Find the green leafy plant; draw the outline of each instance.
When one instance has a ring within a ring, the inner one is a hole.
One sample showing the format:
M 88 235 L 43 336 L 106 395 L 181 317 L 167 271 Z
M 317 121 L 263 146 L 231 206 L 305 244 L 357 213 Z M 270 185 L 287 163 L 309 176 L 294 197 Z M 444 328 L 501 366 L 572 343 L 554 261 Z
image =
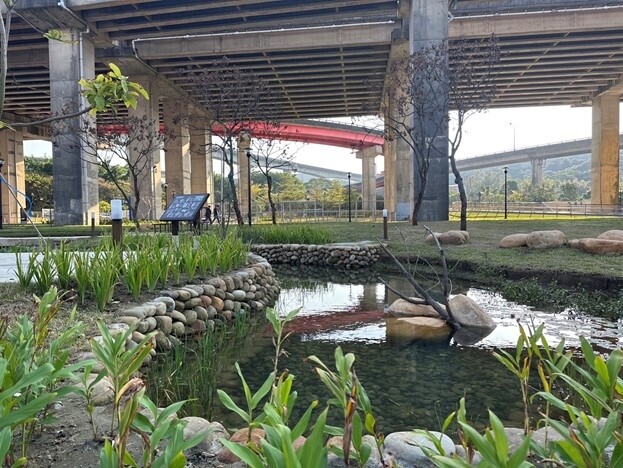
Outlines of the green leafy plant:
M 52 251 L 53 260 L 57 277 L 59 287 L 64 290 L 67 290 L 71 288 L 73 273 L 73 253 L 69 248 L 66 242 L 62 241 L 56 250 Z
M 33 280 L 35 272 L 38 267 L 37 253 L 33 251 L 29 255 L 28 262 L 25 268 L 24 267 L 21 258 L 22 254 L 19 252 L 15 252 L 16 260 L 16 276 L 19 284 L 21 288 L 25 289 L 29 288 Z
M 37 290 L 40 294 L 44 294 L 53 286 L 56 273 L 53 257 L 53 253 L 47 245 L 42 251 L 39 258 L 35 258 L 38 264 L 33 272 L 33 276 Z
M 91 265 L 90 286 L 95 299 L 97 310 L 101 311 L 105 310 L 106 306 L 112 299 L 119 276 L 118 261 L 118 253 L 116 249 L 107 251 L 103 250 L 93 257 Z

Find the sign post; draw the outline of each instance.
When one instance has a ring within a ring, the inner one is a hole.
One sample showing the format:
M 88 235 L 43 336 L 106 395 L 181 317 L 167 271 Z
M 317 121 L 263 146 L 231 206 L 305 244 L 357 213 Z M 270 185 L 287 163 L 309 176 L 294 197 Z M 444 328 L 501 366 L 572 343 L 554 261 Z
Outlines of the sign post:
M 210 195 L 206 193 L 202 194 L 180 194 L 175 196 L 171 203 L 160 217 L 160 221 L 170 221 L 172 235 L 176 236 L 179 232 L 179 222 L 182 221 L 194 222 L 200 215 L 200 211 L 207 201 Z

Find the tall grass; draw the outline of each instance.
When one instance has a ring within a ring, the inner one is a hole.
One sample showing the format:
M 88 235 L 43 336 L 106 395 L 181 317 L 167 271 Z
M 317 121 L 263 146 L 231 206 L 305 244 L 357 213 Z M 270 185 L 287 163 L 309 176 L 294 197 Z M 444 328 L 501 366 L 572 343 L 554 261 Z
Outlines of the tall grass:
M 323 227 L 307 225 L 303 226 L 297 225 L 254 225 L 256 226 L 240 228 L 239 233 L 242 239 L 246 242 L 254 244 L 325 244 L 333 242 L 334 238 L 331 232 Z
M 28 263 L 25 267 L 17 256 L 16 274 L 19 284 L 24 290 L 34 284 L 39 293 L 44 294 L 55 282 L 65 290 L 74 287 L 82 304 L 88 299 L 94 299 L 98 310 L 104 310 L 113 297 L 117 284 L 122 283 L 131 295 L 138 300 L 144 289 L 152 293 L 159 284 L 165 289 L 170 283 L 179 284 L 183 281 L 195 282 L 197 275 L 205 276 L 238 268 L 246 263 L 249 248 L 236 233 L 230 233 L 222 239 L 211 233 L 195 237 L 187 235 L 175 239 L 168 235 L 153 235 L 139 234 L 126 236 L 121 247 L 114 246 L 109 238 L 101 241 L 93 253 L 74 251 L 65 242 L 56 250 L 46 246 L 42 252 L 31 251 Z

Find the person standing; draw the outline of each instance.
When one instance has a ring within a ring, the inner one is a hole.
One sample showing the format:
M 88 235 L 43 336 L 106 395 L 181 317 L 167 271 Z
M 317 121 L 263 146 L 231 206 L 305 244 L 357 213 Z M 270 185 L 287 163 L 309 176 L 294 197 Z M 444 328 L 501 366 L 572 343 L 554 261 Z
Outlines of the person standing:
M 220 217 L 220 207 L 219 205 L 215 205 L 213 212 L 213 221 L 219 223 L 221 222 Z
M 204 222 L 211 224 L 212 224 L 213 220 L 212 219 L 212 211 L 209 205 L 205 208 L 204 217 Z

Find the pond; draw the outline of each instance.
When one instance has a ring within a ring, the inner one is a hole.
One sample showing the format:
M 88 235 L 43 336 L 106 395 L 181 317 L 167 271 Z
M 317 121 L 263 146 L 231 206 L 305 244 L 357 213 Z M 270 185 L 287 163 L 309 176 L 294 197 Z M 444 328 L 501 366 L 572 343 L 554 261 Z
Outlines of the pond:
M 585 336 L 597 350 L 607 352 L 623 343 L 623 326 L 619 323 L 587 316 L 578 311 L 548 312 L 509 302 L 497 294 L 483 289 L 454 284 L 453 292 L 466 294 L 488 311 L 497 324 L 497 329 L 474 344 L 461 344 L 454 339 L 449 343 L 411 342 L 395 338 L 387 326 L 384 306 L 397 298 L 371 274 L 351 273 L 346 277 L 333 273 L 319 274 L 317 270 L 297 270 L 275 269 L 283 288 L 276 307 L 282 314 L 299 307 L 303 308 L 290 327 L 292 333 L 285 345 L 288 355 L 280 359 L 280 369 L 287 369 L 296 376 L 295 387 L 300 395 L 297 407 L 300 415 L 314 398 L 323 403 L 331 396 L 304 360 L 308 355 L 315 355 L 333 368 L 333 356 L 336 346 L 356 355 L 355 369 L 372 402 L 380 430 L 385 433 L 416 428 L 438 429 L 446 416 L 456 408 L 461 397 L 466 396 L 468 416 L 477 422 L 486 418 L 488 408 L 493 410 L 505 425 L 520 427 L 523 421 L 521 395 L 517 381 L 492 355 L 493 348 L 513 348 L 517 338 L 517 319 L 526 324 L 546 322 L 546 336 L 552 345 L 564 338 L 571 348 L 579 343 L 579 335 Z M 213 365 L 213 374 L 217 374 L 216 387 L 223 389 L 242 405 L 241 385 L 232 363 L 237 360 L 251 388 L 256 390 L 272 370 L 274 351 L 269 331 L 266 326 L 260 326 L 228 349 L 219 351 L 218 364 Z M 212 386 L 192 407 L 197 415 L 220 421 L 228 427 L 239 427 L 243 425 L 240 419 L 221 406 Z M 407 281 L 395 275 L 383 274 L 383 278 L 395 289 L 408 294 L 412 289 Z M 200 362 L 189 363 L 189 370 L 180 369 L 175 379 L 183 379 L 186 373 L 195 373 Z M 164 379 L 156 379 L 159 386 Z

